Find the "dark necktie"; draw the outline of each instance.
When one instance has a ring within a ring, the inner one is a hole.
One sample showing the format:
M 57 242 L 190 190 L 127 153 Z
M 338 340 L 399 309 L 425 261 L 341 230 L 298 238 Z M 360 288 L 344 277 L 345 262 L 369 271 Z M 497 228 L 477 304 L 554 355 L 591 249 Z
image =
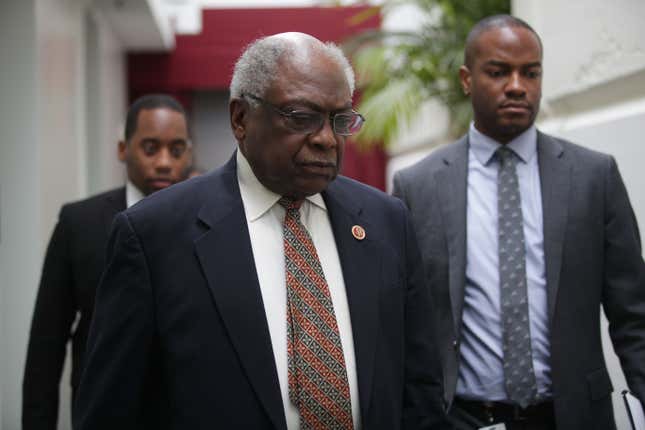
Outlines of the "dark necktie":
M 349 430 L 353 429 L 353 424 L 349 386 L 340 336 L 329 290 L 314 244 L 308 232 L 300 220 L 300 208 L 302 200 L 298 201 L 282 198 L 278 203 L 287 209 L 283 227 L 287 297 L 287 336 L 288 358 L 288 380 L 290 401 L 296 406 L 300 413 L 300 429 L 326 429 Z
M 525 244 L 521 203 L 518 180 L 515 163 L 516 156 L 512 150 L 502 146 L 497 151 L 500 167 L 498 175 L 498 214 L 499 264 L 501 311 L 502 324 L 505 384 L 508 398 L 522 407 L 529 405 L 535 398 L 537 390 L 532 360 L 527 290 Z

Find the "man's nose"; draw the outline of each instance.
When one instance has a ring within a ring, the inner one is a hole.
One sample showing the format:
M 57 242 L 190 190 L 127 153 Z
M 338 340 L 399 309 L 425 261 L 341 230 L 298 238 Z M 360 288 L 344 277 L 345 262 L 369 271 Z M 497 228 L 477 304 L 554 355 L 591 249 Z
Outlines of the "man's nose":
M 511 73 L 508 81 L 506 85 L 505 89 L 506 93 L 515 97 L 520 97 L 526 95 L 526 89 L 521 75 L 519 71 Z
M 170 170 L 172 165 L 172 157 L 168 148 L 164 147 L 159 152 L 156 158 L 155 167 L 158 171 L 163 171 L 165 172 Z
M 311 134 L 309 139 L 311 143 L 319 147 L 326 149 L 334 147 L 337 145 L 337 136 L 333 129 L 332 119 L 328 117 L 325 118 L 321 127 L 317 132 Z

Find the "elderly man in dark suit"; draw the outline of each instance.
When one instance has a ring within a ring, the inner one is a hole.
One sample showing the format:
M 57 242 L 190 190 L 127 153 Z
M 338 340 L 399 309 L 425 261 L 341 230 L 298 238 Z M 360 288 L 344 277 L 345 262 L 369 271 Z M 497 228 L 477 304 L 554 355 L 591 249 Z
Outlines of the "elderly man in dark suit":
M 353 71 L 339 49 L 302 33 L 285 33 L 260 39 L 249 46 L 237 62 L 231 83 L 230 120 L 239 148 L 227 164 L 213 172 L 161 192 L 118 215 L 111 235 L 108 268 L 99 289 L 88 348 L 88 357 L 75 408 L 75 425 L 78 430 L 151 428 L 160 429 L 355 429 L 446 428 L 439 363 L 432 337 L 429 290 L 424 286 L 420 256 L 405 206 L 400 201 L 350 179 L 338 176 L 346 137 L 360 130 L 363 118 L 352 109 Z
M 63 205 L 47 251 L 35 308 L 29 342 L 23 385 L 23 407 L 22 422 L 24 430 L 53 429 L 57 427 L 59 396 L 59 385 L 68 341 L 72 339 L 72 364 L 71 387 L 74 394 L 80 379 L 84 351 L 93 310 L 95 291 L 104 268 L 105 251 L 110 226 L 115 215 L 153 192 L 182 180 L 191 161 L 191 151 L 184 109 L 177 101 L 167 95 L 147 95 L 134 102 L 127 113 L 124 139 L 118 145 L 118 156 L 126 165 L 128 179 L 125 186 L 77 202 Z
M 411 210 L 434 299 L 444 375 L 445 401 L 452 405 L 450 415 L 459 428 L 603 430 L 615 428 L 610 394 L 612 388 L 601 348 L 599 305 L 603 305 L 610 324 L 610 333 L 631 390 L 643 402 L 645 398 L 645 273 L 638 228 L 614 158 L 539 132 L 533 125 L 541 97 L 542 47 L 537 33 L 523 21 L 505 15 L 486 18 L 473 28 L 467 40 L 464 65 L 460 73 L 463 89 L 471 98 L 475 118 L 466 137 L 439 149 L 417 164 L 394 175 L 394 191 Z

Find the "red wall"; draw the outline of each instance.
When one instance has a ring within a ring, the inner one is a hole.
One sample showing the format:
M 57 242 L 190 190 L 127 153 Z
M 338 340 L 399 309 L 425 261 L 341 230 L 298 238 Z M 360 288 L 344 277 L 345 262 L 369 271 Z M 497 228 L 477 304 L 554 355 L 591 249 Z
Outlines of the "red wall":
M 246 45 L 259 37 L 286 31 L 296 31 L 308 33 L 322 40 L 340 42 L 361 31 L 380 27 L 380 15 L 376 13 L 364 20 L 357 22 L 358 14 L 366 12 L 367 6 L 354 7 L 245 9 L 204 9 L 202 32 L 197 35 L 177 35 L 175 49 L 168 53 L 132 53 L 128 55 L 128 71 L 129 97 L 131 101 L 144 94 L 152 92 L 163 92 L 175 95 L 189 110 L 193 91 L 214 90 L 224 90 L 228 88 L 234 64 Z M 386 156 L 382 148 L 373 148 L 366 151 L 359 151 L 349 142 L 347 147 L 343 173 L 384 190 Z

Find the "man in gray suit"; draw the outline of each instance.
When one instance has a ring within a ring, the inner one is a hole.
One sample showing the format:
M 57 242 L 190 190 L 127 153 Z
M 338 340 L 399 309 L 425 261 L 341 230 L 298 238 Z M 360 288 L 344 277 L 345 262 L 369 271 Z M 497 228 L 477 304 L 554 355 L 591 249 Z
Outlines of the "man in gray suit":
M 411 211 L 423 254 L 428 285 L 432 286 L 444 377 L 445 398 L 457 428 L 524 429 L 615 429 L 610 395 L 612 388 L 602 353 L 599 308 L 601 303 L 610 322 L 610 334 L 631 390 L 643 403 L 645 399 L 645 269 L 637 224 L 614 158 L 541 133 L 534 126 L 541 95 L 542 45 L 538 35 L 526 22 L 504 14 L 481 20 L 471 31 L 466 44 L 465 63 L 459 72 L 463 89 L 471 98 L 475 117 L 468 134 L 456 142 L 438 149 L 419 163 L 396 174 L 393 193 L 403 199 Z

